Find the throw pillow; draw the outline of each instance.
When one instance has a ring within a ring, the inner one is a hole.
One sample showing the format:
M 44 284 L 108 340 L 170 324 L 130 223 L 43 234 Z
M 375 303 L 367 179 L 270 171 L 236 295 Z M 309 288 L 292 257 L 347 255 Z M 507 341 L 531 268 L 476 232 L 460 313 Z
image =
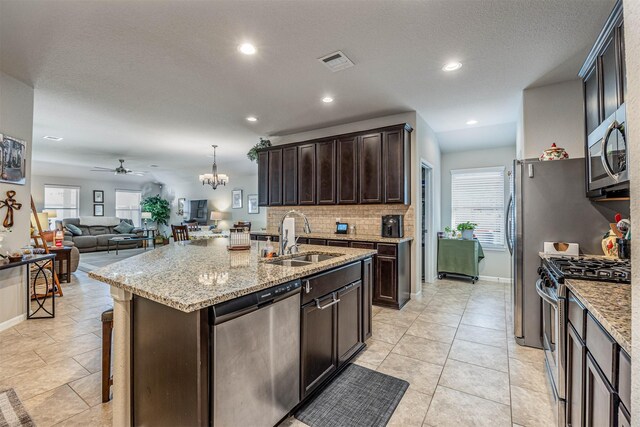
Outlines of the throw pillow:
M 64 226 L 68 231 L 72 233 L 73 236 L 81 236 L 82 234 L 82 230 L 75 225 L 71 224 L 68 224 Z
M 114 231 L 121 234 L 126 234 L 131 233 L 131 232 L 134 228 L 134 226 L 124 221 L 122 221 L 118 226 L 114 227 Z

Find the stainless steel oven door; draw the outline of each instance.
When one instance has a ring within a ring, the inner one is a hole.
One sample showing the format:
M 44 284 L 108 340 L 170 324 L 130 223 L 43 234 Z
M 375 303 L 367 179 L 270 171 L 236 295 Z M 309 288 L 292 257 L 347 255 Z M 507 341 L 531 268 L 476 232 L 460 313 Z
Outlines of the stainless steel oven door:
M 543 347 L 550 378 L 552 382 L 552 386 L 556 399 L 561 400 L 565 400 L 565 368 L 564 333 L 565 329 L 564 324 L 564 303 L 563 299 L 558 297 L 556 288 L 552 286 L 546 286 L 549 282 L 544 280 L 542 277 L 536 282 L 536 290 L 542 299 Z
M 626 139 L 626 106 L 622 105 L 617 111 L 603 122 L 588 138 L 588 191 L 593 191 L 623 183 L 628 181 L 628 153 Z

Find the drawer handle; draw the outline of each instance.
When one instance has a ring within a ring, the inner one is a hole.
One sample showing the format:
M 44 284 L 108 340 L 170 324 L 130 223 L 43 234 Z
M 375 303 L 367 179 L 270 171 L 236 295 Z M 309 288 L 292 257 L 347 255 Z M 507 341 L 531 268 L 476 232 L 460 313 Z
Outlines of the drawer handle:
M 329 303 L 323 306 L 320 305 L 320 301 L 318 299 L 314 300 L 316 301 L 316 307 L 321 310 L 323 310 L 340 302 L 340 299 L 336 297 L 336 296 L 335 292 L 332 296 L 333 298 L 332 302 Z
M 309 280 L 306 280 L 305 287 L 304 286 L 305 292 L 306 294 L 310 293 L 312 289 L 311 285 Z

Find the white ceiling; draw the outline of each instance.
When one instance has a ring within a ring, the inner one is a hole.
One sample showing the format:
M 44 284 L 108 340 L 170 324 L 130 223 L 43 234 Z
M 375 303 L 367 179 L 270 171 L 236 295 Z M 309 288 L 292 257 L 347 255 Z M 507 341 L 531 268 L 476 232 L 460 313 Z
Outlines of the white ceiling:
M 307 0 L 133 1 L 0 0 L 0 70 L 35 87 L 34 147 L 35 171 L 42 173 L 76 170 L 83 173 L 94 166 L 113 167 L 122 156 L 130 168 L 150 171 L 149 164 L 159 164 L 155 177 L 179 169 L 182 176 L 206 172 L 210 164 L 210 143 L 220 144 L 218 155 L 221 171 L 230 175 L 256 172 L 244 155 L 260 136 L 284 134 L 416 109 L 441 137 L 443 151 L 513 143 L 521 89 L 573 78 L 615 0 L 452 0 L 406 1 Z M 340 49 L 357 65 L 340 73 L 330 73 L 316 58 Z M 259 48 L 256 56 L 241 56 L 235 48 L 243 41 L 251 41 Z M 444 74 L 442 64 L 453 59 L 463 62 L 462 70 Z M 62 143 L 43 140 L 43 135 L 63 136 Z M 480 121 L 471 130 L 464 124 L 470 117 Z M 319 101 L 327 93 L 336 100 L 328 105 Z M 260 120 L 252 125 L 244 118 L 255 114 Z

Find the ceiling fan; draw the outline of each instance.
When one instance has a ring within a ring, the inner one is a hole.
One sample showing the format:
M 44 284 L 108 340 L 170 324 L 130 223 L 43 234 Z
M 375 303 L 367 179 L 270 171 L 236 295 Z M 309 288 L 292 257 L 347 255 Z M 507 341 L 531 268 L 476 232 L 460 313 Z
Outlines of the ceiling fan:
M 144 171 L 135 171 L 128 169 L 123 166 L 124 159 L 119 159 L 120 165 L 114 169 L 101 167 L 95 167 L 90 171 L 97 172 L 111 172 L 117 175 L 128 175 L 143 176 L 148 172 Z

